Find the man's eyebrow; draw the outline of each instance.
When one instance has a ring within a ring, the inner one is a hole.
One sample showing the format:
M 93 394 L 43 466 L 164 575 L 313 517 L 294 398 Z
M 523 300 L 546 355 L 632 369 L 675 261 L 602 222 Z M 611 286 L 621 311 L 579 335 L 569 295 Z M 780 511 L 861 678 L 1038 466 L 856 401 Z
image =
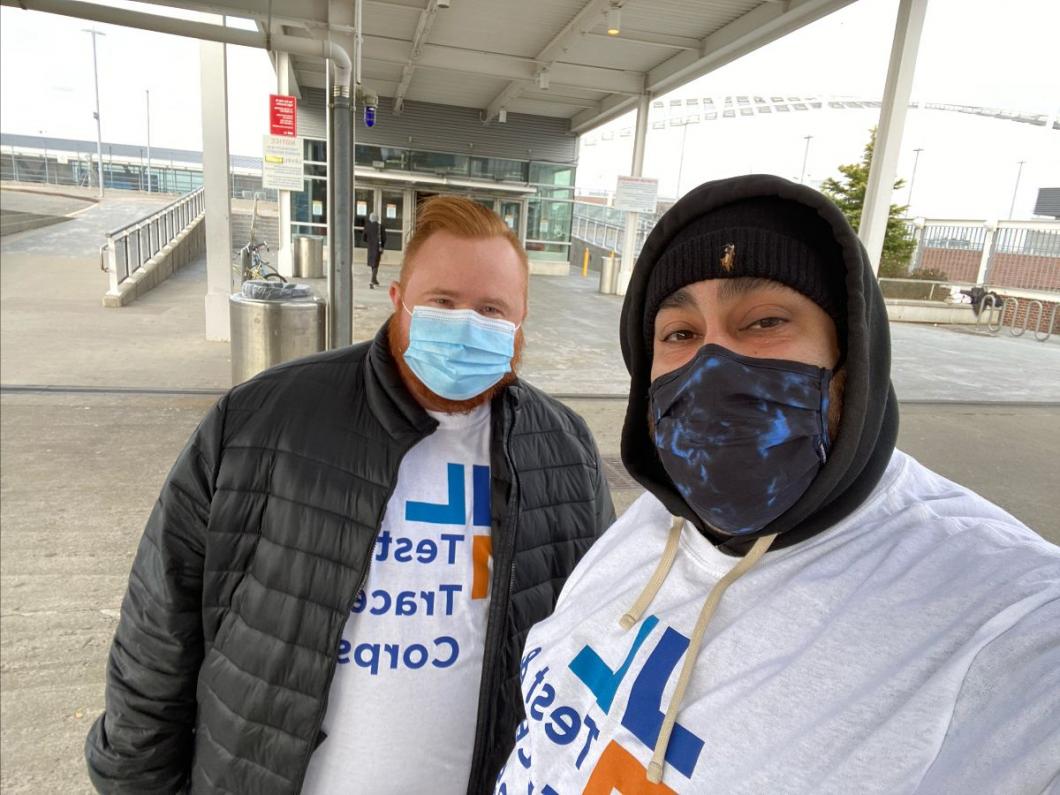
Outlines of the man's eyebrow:
M 430 289 L 426 291 L 426 295 L 444 297 L 452 299 L 461 299 L 465 296 L 459 292 L 443 288 Z M 506 311 L 510 308 L 508 302 L 501 298 L 497 297 L 486 297 L 479 302 L 483 304 L 494 305 Z
M 730 301 L 757 290 L 769 290 L 792 291 L 792 289 L 781 283 L 770 279 L 755 277 L 724 278 L 718 290 L 718 299 L 724 301 Z
M 672 293 L 662 300 L 658 308 L 657 313 L 668 308 L 680 308 L 694 304 L 694 300 L 691 294 L 684 288 L 682 288 Z

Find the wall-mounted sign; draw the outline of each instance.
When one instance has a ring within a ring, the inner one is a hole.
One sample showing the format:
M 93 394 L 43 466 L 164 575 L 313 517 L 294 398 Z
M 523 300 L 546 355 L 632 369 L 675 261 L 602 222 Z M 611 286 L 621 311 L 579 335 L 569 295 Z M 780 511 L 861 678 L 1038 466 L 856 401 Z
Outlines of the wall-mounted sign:
M 313 200 L 312 205 L 312 214 L 315 216 L 323 216 L 323 200 Z
M 303 142 L 301 138 L 272 135 L 264 135 L 263 140 L 263 155 L 262 184 L 264 188 L 299 192 L 305 190 L 303 171 Z
M 397 203 L 387 203 L 386 208 L 386 219 L 397 219 Z
M 270 94 L 269 103 L 270 134 L 278 136 L 297 137 L 297 98 L 293 96 Z
M 634 212 L 654 214 L 656 210 L 658 187 L 658 180 L 653 178 L 625 177 L 619 176 L 613 206 L 617 209 L 629 212 Z
M 368 215 L 367 202 L 363 200 L 356 201 L 356 209 L 355 214 L 358 216 L 364 216 Z

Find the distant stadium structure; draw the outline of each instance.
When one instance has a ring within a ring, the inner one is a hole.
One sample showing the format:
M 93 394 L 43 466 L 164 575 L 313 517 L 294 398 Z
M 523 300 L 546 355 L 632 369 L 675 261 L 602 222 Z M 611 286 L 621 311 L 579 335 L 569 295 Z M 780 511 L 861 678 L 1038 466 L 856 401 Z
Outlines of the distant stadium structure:
M 716 97 L 692 97 L 657 100 L 652 103 L 652 129 L 662 129 L 668 126 L 676 126 L 759 115 L 766 115 L 812 111 L 881 108 L 882 102 L 878 100 L 830 96 L 795 96 L 728 95 Z M 1060 119 L 1052 119 L 1044 114 L 1020 112 L 1002 109 L 945 103 L 925 102 L 911 102 L 910 107 L 962 113 L 1043 127 L 1051 125 L 1052 129 L 1060 130 Z M 612 124 L 584 136 L 586 145 L 593 145 L 599 140 L 611 140 L 615 134 Z M 630 137 L 633 131 L 632 124 L 618 128 L 618 137 Z
M 837 175 L 838 165 L 859 161 L 870 129 L 878 124 L 882 101 L 871 98 L 802 93 L 797 96 L 759 93 L 712 95 L 687 91 L 654 100 L 650 110 L 644 175 L 659 178 L 659 199 L 670 202 L 705 180 L 750 173 L 772 173 L 819 188 L 824 179 Z M 906 183 L 893 197 L 894 204 L 910 206 L 910 217 L 1009 219 L 1031 219 L 1035 214 L 1037 190 L 1060 182 L 1060 115 L 943 102 L 911 101 L 896 175 Z M 589 132 L 580 139 L 578 186 L 581 197 L 607 197 L 615 188 L 616 169 L 625 169 L 634 136 L 632 113 Z

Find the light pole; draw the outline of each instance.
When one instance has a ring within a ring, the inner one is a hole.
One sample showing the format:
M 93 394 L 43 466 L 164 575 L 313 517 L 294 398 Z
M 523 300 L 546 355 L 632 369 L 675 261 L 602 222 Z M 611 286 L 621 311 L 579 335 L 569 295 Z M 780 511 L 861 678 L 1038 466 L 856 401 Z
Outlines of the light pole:
M 48 165 L 48 154 L 46 141 L 43 137 L 44 135 L 44 131 L 40 129 L 39 133 L 43 140 L 44 162 L 44 168 L 45 184 L 50 184 L 49 170 Z
M 804 158 L 802 166 L 802 171 L 799 179 L 800 184 L 804 184 L 805 177 L 808 159 L 808 154 L 811 140 L 814 137 L 811 135 L 804 136 L 805 141 Z
M 1012 199 L 1008 216 L 1008 220 L 1012 219 L 1020 182 L 1022 170 L 1022 168 L 1026 161 L 1020 160 L 1022 161 L 1018 161 L 1018 170 Z
M 913 166 L 909 184 L 909 189 L 907 199 L 907 209 L 912 206 L 912 201 L 913 190 L 917 168 L 920 153 L 925 150 L 922 148 L 917 148 L 913 150 L 915 154 Z
M 89 33 L 92 37 L 93 66 L 94 74 L 95 100 L 95 108 L 94 116 L 97 128 L 97 155 L 98 177 L 98 194 L 101 199 L 104 195 L 101 135 L 101 128 L 99 94 L 99 88 L 96 41 L 98 36 L 105 36 L 105 34 L 94 29 L 81 29 L 85 32 Z
M 681 184 L 683 172 L 683 164 L 685 152 L 685 147 L 688 123 L 686 119 L 682 123 L 682 141 L 680 151 L 676 194 L 678 199 L 682 196 L 681 191 Z
M 152 189 L 151 182 L 151 152 L 150 129 L 150 92 L 148 88 L 145 90 L 146 98 L 147 146 L 147 192 L 151 193 Z

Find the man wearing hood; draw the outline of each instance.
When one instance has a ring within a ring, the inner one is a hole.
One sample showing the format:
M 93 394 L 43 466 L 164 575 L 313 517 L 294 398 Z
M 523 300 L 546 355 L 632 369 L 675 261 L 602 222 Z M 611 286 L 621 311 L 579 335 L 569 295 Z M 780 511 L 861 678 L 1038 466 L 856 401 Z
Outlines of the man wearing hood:
M 889 376 L 890 345 L 885 305 L 863 248 L 836 206 L 817 192 L 776 177 L 748 176 L 705 184 L 678 201 L 652 232 L 636 264 L 622 312 L 622 350 L 633 381 L 622 439 L 623 463 L 647 491 L 587 554 L 565 585 L 554 614 L 528 634 L 520 669 L 526 718 L 516 731 L 516 747 L 497 780 L 497 793 L 703 793 L 821 792 L 1040 793 L 1060 784 L 1060 552 L 993 504 L 931 472 L 895 448 L 899 412 Z

